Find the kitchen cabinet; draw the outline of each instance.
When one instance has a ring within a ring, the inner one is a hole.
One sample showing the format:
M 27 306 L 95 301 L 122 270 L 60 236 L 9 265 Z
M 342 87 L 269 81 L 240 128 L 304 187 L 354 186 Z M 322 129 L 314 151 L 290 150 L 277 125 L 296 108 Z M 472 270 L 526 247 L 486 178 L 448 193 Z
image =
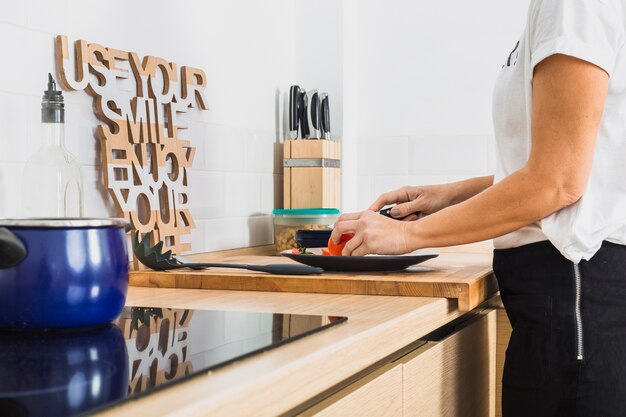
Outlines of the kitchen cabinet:
M 438 341 L 430 342 L 402 358 L 403 372 L 403 380 L 404 416 L 454 417 L 478 417 L 495 416 L 495 358 L 496 336 L 496 310 L 491 310 L 467 322 L 459 329 Z
M 492 417 L 496 415 L 496 334 L 497 310 L 489 309 L 454 327 L 453 331 L 437 340 L 432 340 L 382 367 L 312 407 L 301 415 L 306 417 L 339 416 L 386 416 L 469 417 Z
M 403 417 L 402 387 L 403 381 L 402 364 L 390 364 L 374 372 L 328 398 L 300 415 L 302 417 L 327 417 L 348 416 L 371 417 Z

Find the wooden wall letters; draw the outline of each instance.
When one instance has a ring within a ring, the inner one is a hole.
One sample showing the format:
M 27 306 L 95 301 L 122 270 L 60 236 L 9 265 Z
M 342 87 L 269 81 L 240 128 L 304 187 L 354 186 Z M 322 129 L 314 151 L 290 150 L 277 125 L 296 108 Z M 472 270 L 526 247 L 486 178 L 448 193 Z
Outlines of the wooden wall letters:
M 207 77 L 201 69 L 184 66 L 179 69 L 177 65 L 158 57 L 146 56 L 142 59 L 135 53 L 108 48 L 81 40 L 75 41 L 74 52 L 69 49 L 67 36 L 56 36 L 56 62 L 60 85 L 69 90 L 86 90 L 94 99 L 94 111 L 103 124 L 97 127 L 97 135 L 100 142 L 104 185 L 112 195 L 120 216 L 130 219 L 133 228 L 143 234 L 153 230 L 154 244 L 164 241 L 164 251 L 171 249 L 174 254 L 191 250 L 191 243 L 181 243 L 181 235 L 188 234 L 195 225 L 189 210 L 188 170 L 193 162 L 195 150 L 184 137 L 184 128 L 178 116 L 192 108 L 207 109 L 207 101 L 204 92 Z

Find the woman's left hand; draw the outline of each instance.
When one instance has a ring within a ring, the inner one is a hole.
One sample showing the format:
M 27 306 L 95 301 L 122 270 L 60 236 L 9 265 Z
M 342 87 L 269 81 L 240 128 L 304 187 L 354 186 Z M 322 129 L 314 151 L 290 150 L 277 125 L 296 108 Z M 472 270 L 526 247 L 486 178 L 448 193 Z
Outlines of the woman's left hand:
M 412 251 L 409 241 L 409 229 L 414 222 L 405 222 L 392 219 L 370 210 L 360 212 L 343 214 L 335 224 L 331 237 L 335 243 L 339 243 L 341 234 L 354 233 L 354 237 L 347 242 L 342 252 L 342 256 L 360 256 L 371 254 L 391 255 L 408 253 Z

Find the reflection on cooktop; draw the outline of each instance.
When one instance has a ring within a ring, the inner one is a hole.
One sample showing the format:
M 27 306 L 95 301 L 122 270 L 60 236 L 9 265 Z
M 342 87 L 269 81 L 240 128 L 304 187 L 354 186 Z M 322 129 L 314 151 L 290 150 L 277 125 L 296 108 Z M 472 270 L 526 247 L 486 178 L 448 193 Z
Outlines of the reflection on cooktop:
M 126 307 L 114 324 L 101 328 L 76 331 L 0 331 L 0 416 L 22 417 L 39 417 L 72 416 L 100 409 L 141 394 L 148 393 L 195 375 L 201 374 L 292 341 L 347 320 L 345 317 L 179 309 L 147 307 Z

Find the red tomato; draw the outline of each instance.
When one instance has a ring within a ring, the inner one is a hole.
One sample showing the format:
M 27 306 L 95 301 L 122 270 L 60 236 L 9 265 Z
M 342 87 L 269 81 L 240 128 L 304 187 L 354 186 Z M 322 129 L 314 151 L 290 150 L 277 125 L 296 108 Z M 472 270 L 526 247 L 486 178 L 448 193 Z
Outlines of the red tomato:
M 331 256 L 331 254 L 328 249 L 329 248 L 323 248 L 321 249 L 322 255 L 327 256 Z
M 340 242 L 336 245 L 330 237 L 328 244 L 328 250 L 332 256 L 341 256 L 343 248 L 348 241 L 353 237 L 354 237 L 354 233 L 349 233 L 345 234 L 342 234 L 340 238 Z

